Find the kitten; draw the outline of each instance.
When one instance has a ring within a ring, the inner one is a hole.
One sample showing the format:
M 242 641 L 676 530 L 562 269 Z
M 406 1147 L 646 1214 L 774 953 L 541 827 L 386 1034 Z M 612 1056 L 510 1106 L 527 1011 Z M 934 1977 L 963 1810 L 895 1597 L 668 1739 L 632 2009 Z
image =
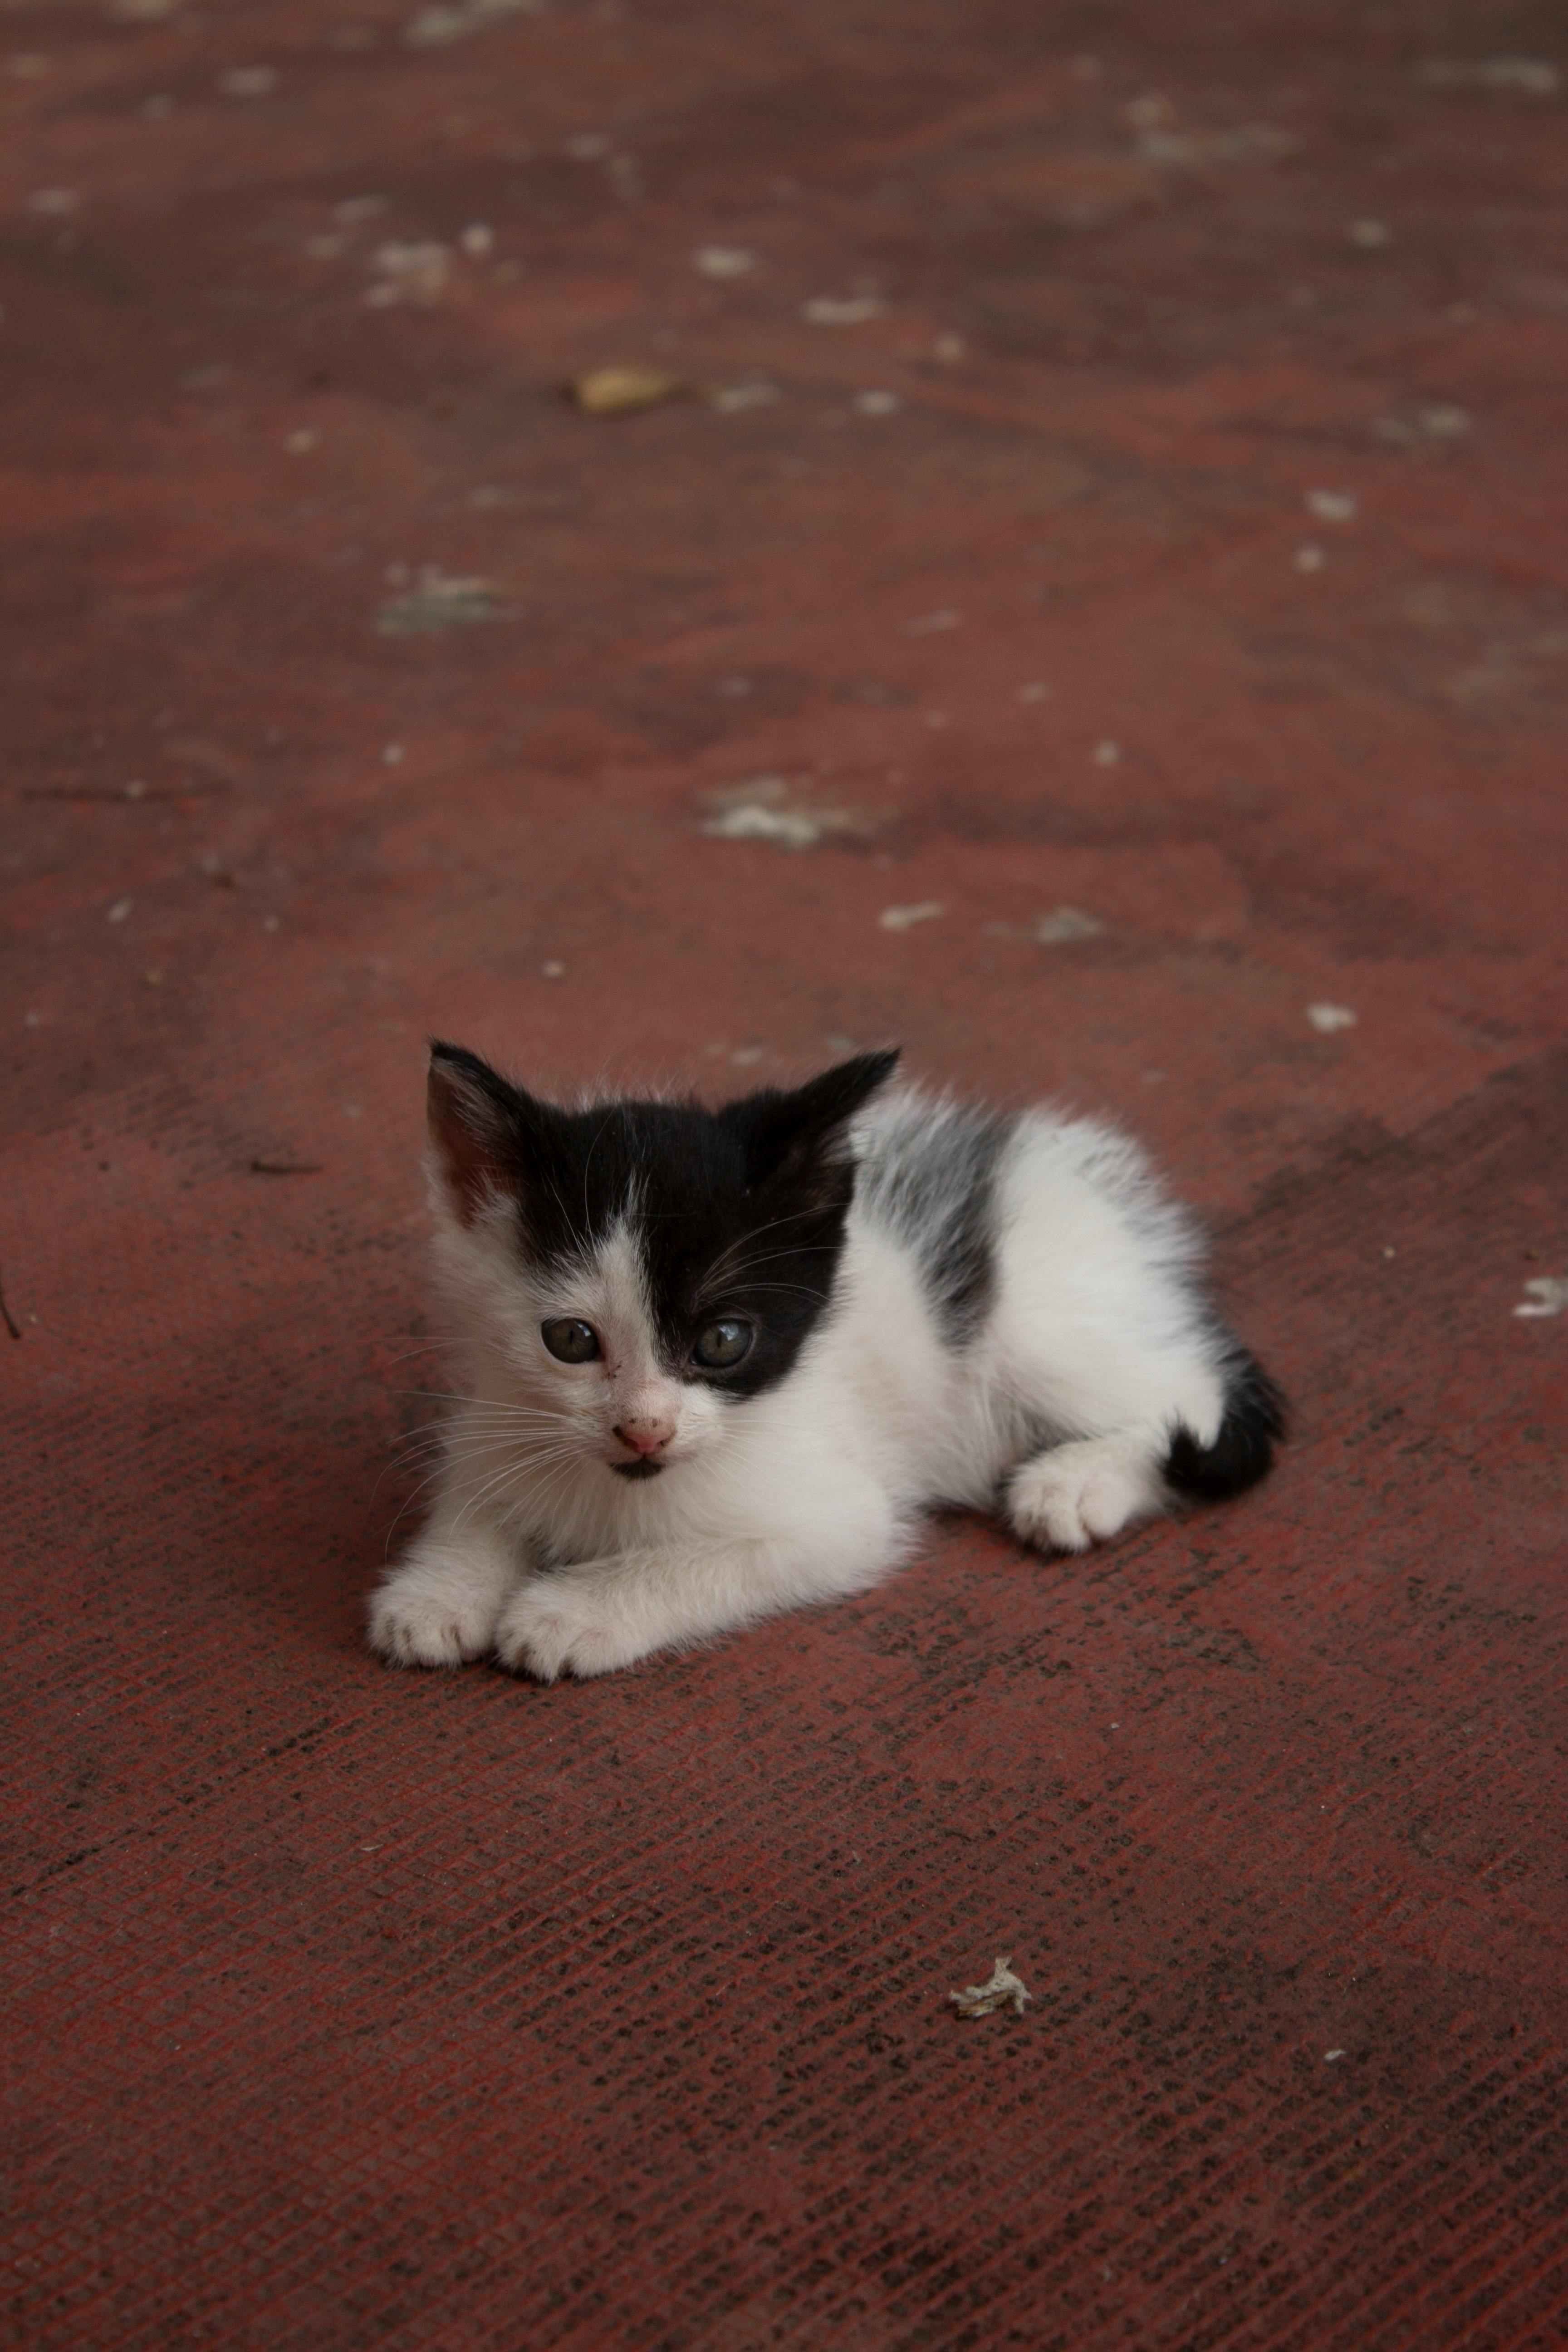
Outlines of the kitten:
M 430 1066 L 428 1177 L 454 1397 L 427 1526 L 370 1604 L 370 1641 L 388 1660 L 448 1667 L 489 1654 L 542 1680 L 604 1673 L 793 1606 L 867 1590 L 908 1552 L 921 1508 L 940 1502 L 1000 1510 L 1026 1543 L 1074 1552 L 1182 1496 L 1219 1500 L 1261 1477 L 1283 1425 L 1279 1391 L 1215 1316 L 1195 1279 L 1201 1242 L 1188 1215 L 1164 1198 L 1137 1147 L 1105 1125 L 1035 1109 L 1016 1116 L 889 1087 L 898 1054 L 865 1053 L 787 1092 L 765 1087 L 712 1114 L 689 1101 L 615 1098 L 568 1110 L 534 1098 L 462 1048 L 437 1043 Z

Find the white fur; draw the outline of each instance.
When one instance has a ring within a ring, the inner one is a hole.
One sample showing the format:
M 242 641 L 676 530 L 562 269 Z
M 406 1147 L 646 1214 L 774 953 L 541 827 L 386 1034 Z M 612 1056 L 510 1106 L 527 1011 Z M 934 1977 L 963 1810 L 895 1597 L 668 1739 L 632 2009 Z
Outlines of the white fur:
M 633 1236 L 621 1228 L 589 1270 L 543 1282 L 519 1266 L 510 1206 L 497 1201 L 465 1225 L 433 1164 L 436 1260 L 455 1393 L 429 1524 L 370 1604 L 371 1642 L 395 1662 L 449 1666 L 489 1652 L 544 1680 L 605 1672 L 784 1609 L 867 1589 L 906 1551 L 921 1507 L 943 1501 L 993 1508 L 1003 1491 L 1013 1528 L 1028 1542 L 1076 1551 L 1164 1504 L 1160 1467 L 1177 1423 L 1208 1444 L 1223 1418 L 1222 1341 L 1192 1288 L 1195 1232 L 1159 1191 L 1138 1149 L 1103 1125 L 1034 1112 L 1015 1127 L 997 1173 L 996 1295 L 982 1328 L 962 1348 L 944 1339 L 908 1245 L 858 1202 L 850 1213 L 836 1300 L 781 1386 L 744 1402 L 668 1376 L 656 1356 Z M 871 1107 L 852 1130 L 858 1154 L 889 1148 L 944 1108 L 902 1091 Z M 614 1433 L 630 1413 L 671 1425 L 659 1477 L 627 1483 L 605 1466 L 627 1454 Z M 564 1366 L 543 1349 L 541 1320 L 579 1315 L 602 1334 L 604 1360 Z

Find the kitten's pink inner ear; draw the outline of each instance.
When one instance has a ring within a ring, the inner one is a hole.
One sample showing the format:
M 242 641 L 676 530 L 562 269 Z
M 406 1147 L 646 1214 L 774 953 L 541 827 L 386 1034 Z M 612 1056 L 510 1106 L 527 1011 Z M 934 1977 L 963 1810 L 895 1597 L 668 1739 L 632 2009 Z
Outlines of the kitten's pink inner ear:
M 430 1066 L 427 1091 L 428 1132 L 449 1196 L 464 1226 L 469 1226 L 489 1197 L 516 1191 L 516 1173 L 504 1115 L 492 1100 L 449 1065 L 435 1059 Z

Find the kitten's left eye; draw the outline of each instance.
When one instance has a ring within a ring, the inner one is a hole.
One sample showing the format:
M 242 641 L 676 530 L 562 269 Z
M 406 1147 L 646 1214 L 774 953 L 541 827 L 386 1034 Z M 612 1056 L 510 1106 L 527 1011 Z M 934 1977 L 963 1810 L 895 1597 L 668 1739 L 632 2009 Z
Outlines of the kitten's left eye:
M 754 1336 L 752 1325 L 739 1319 L 725 1318 L 707 1327 L 699 1336 L 692 1349 L 693 1360 L 707 1369 L 728 1370 L 741 1362 L 751 1349 Z
M 541 1335 L 548 1350 L 560 1360 L 569 1363 L 581 1363 L 595 1360 L 602 1354 L 598 1337 L 590 1325 L 577 1318 L 563 1318 L 547 1321 L 541 1326 Z

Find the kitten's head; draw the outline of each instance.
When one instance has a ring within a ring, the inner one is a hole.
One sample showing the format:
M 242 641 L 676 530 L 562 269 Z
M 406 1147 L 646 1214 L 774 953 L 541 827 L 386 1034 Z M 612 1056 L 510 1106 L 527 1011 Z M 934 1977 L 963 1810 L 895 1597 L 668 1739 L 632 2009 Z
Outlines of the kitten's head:
M 896 1051 L 864 1054 L 788 1092 L 765 1087 L 711 1113 L 693 1102 L 617 1098 L 574 1110 L 540 1101 L 459 1047 L 435 1044 L 429 1075 L 430 1171 L 439 1252 L 459 1313 L 510 1360 L 510 1376 L 551 1419 L 552 1443 L 626 1478 L 646 1478 L 718 1443 L 728 1409 L 782 1382 L 831 1300 L 856 1178 L 847 1125 L 895 1068 Z

